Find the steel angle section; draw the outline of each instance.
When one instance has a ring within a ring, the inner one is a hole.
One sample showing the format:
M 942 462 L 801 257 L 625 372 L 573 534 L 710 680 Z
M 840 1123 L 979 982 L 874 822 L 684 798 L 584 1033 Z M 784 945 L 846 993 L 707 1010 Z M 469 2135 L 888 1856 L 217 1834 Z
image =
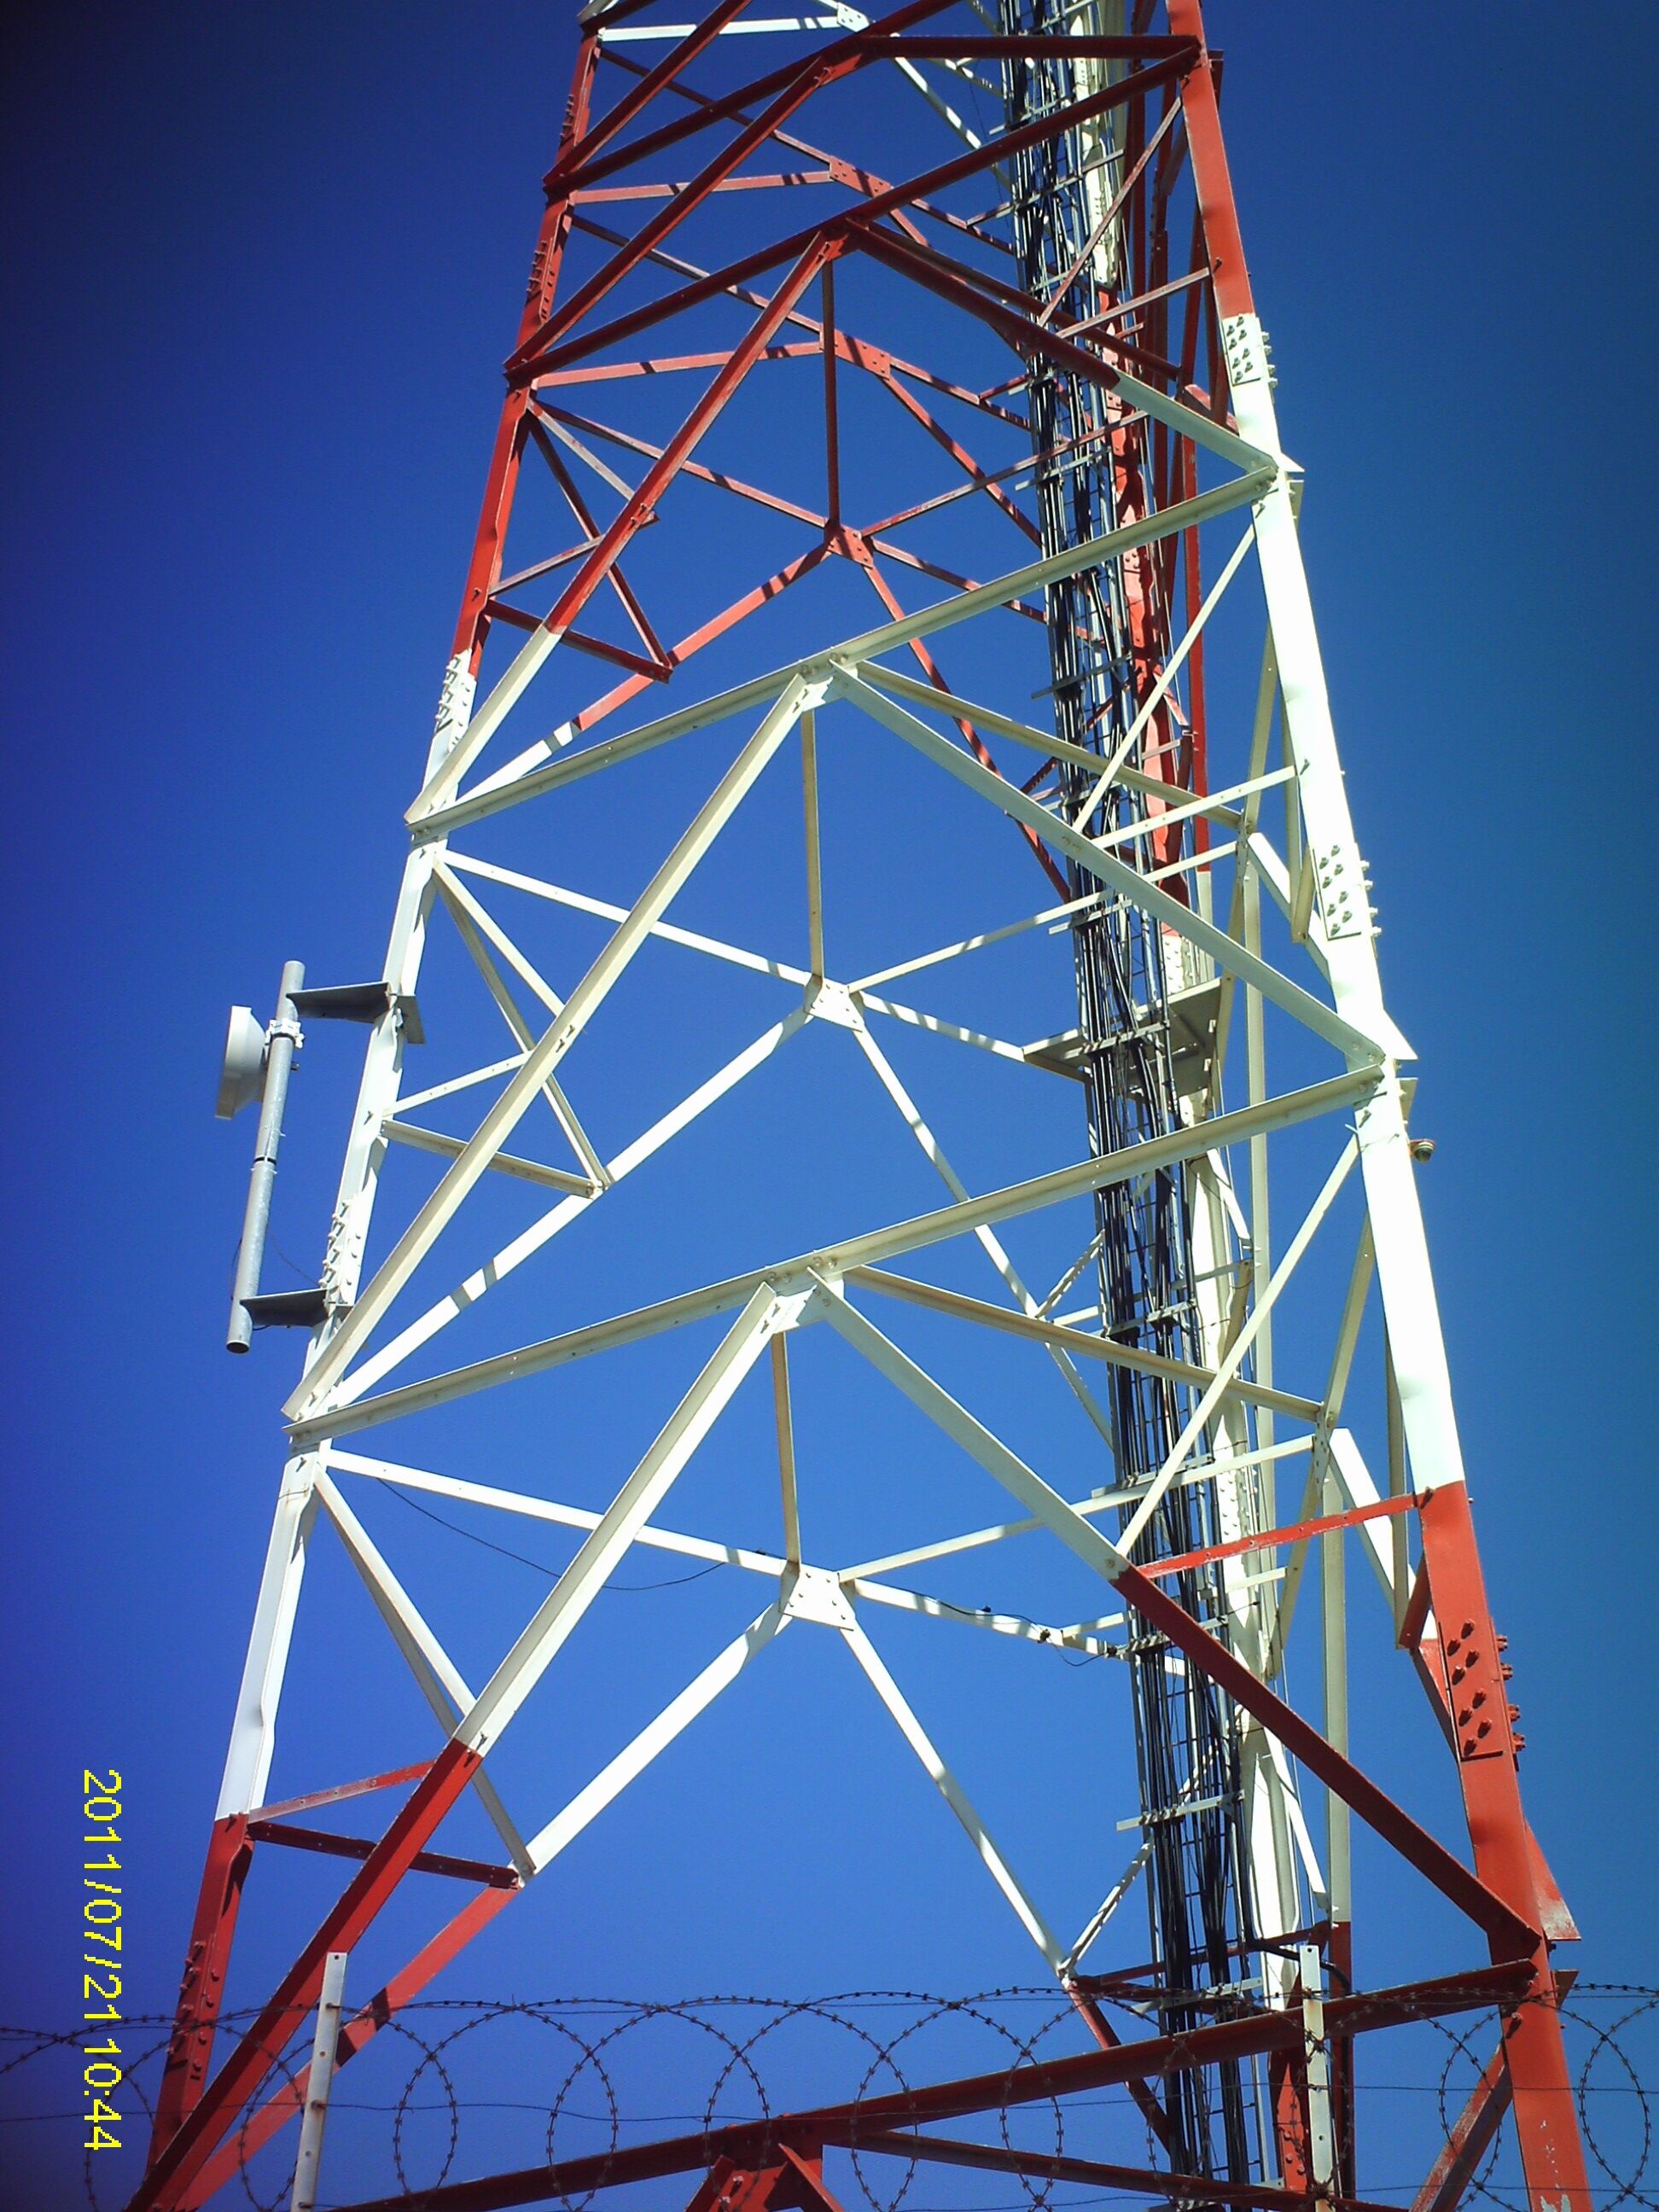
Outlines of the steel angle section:
M 1169 895 L 1013 786 L 858 678 L 849 667 L 836 679 L 836 695 L 860 706 L 875 719 L 1091 874 L 1209 956 L 1219 968 L 1247 982 L 1352 1060 L 1374 1062 L 1383 1057 L 1384 1048 L 1189 907 Z
M 337 1381 L 530 1106 L 532 1099 L 604 1001 L 678 891 L 688 880 L 804 710 L 821 698 L 823 688 L 797 678 L 773 705 L 636 902 L 482 1121 L 477 1129 L 319 1352 L 284 1411 L 295 1417 L 309 1412 Z
M 1102 1187 L 1252 1137 L 1355 1105 L 1370 1093 L 1380 1076 L 1376 1066 L 1366 1066 L 1180 1131 L 856 1237 L 672 1298 L 351 1404 L 332 1407 L 295 1420 L 289 1431 L 296 1440 L 345 1435 L 696 1319 L 735 1309 L 765 1279 L 780 1288 L 805 1283 L 812 1274 L 832 1284 L 858 1267 L 871 1267 L 995 1223 L 1083 1196 Z

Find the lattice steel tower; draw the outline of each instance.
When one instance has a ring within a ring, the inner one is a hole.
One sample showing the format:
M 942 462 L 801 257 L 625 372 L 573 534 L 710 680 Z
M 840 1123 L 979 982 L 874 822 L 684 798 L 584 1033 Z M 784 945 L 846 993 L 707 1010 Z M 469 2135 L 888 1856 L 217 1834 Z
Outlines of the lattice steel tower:
M 1410 1048 L 1383 1006 L 1369 880 L 1350 819 L 1297 532 L 1301 473 L 1281 447 L 1267 343 L 1251 298 L 1198 0 L 915 0 L 876 19 L 838 2 L 796 18 L 733 0 L 675 25 L 653 0 L 590 0 L 540 230 L 383 974 L 369 984 L 306 992 L 291 969 L 270 1030 L 234 1024 L 222 1105 L 265 1097 L 232 1340 L 274 1321 L 309 1328 L 282 1486 L 140 2207 L 204 2204 L 306 2101 L 280 2053 L 310 2032 L 331 1955 L 366 1956 L 406 1875 L 438 1869 L 477 1885 L 455 1917 L 359 1984 L 317 2063 L 325 2082 L 650 1767 L 798 1624 L 849 1654 L 1078 2014 L 1079 2054 L 1057 2069 L 804 2112 L 574 2170 L 451 2184 L 428 2201 L 470 2208 L 706 2169 L 705 2203 L 830 2205 L 838 2148 L 936 2158 L 1204 2203 L 1328 2206 L 1366 2194 L 1361 2033 L 1495 2004 L 1503 2037 L 1418 2205 L 1449 2212 L 1509 2110 L 1534 2212 L 1589 2212 L 1549 1953 L 1576 1932 L 1522 1813 L 1508 1675 L 1480 1578 L 1407 1128 Z M 1025 1644 L 1034 1680 L 1068 1654 L 1117 1722 L 1138 1847 L 1121 1868 L 1091 1830 L 1100 1904 L 1065 1936 L 1036 1875 L 999 1844 L 868 1628 L 872 1620 L 978 1648 Z M 586 1650 L 579 1629 L 621 1559 L 640 1547 L 760 1581 L 763 1607 L 579 1788 L 549 1802 L 534 1692 Z M 276 1717 L 290 1656 L 326 1632 L 298 1611 L 307 1550 L 325 1531 L 343 1547 L 432 1714 L 431 1760 L 357 1781 L 291 1766 L 304 1790 L 271 1801 Z M 472 1687 L 369 1524 L 386 1485 L 569 1534 L 569 1559 L 532 1617 L 489 1622 L 493 1671 Z M 370 1034 L 316 1291 L 260 1297 L 257 1260 L 299 1025 L 343 1014 Z M 362 1862 L 252 2024 L 210 2062 L 251 1860 L 297 1842 Z M 1128 2087 L 1148 2148 L 1069 2162 L 929 2135 L 938 2121 L 1112 2082 Z M 1443 1737 L 1468 1820 L 1472 1869 L 1349 1757 L 1350 1674 L 1363 1663 L 1365 1706 Z M 1443 1972 L 1401 1982 L 1401 1943 L 1353 1906 L 1352 1815 L 1442 1913 Z M 578 1480 L 610 1427 L 561 1428 L 570 1369 L 629 1348 L 614 1431 L 667 1379 L 644 1447 Z M 812 1113 L 831 1066 L 876 1102 L 946 1203 L 895 1205 L 854 1110 Z M 757 1394 L 769 1411 L 769 1540 L 743 1463 L 665 1516 L 671 1490 Z M 307 1809 L 396 1787 L 408 1793 L 378 1838 L 301 1825 Z M 430 1848 L 469 1797 L 501 1840 L 490 1863 Z M 1372 1637 L 1348 1639 L 1345 1547 L 1380 1588 Z M 774 1018 L 714 1048 L 739 980 Z M 1300 1617 L 1316 1710 L 1294 1703 L 1285 1665 Z M 1018 1517 L 974 1524 L 987 1477 Z M 904 1400 L 903 1443 L 881 1443 L 881 1407 Z M 771 1089 L 815 1049 L 808 1094 Z M 799 1410 L 836 1409 L 827 1453 Z M 1293 1230 L 1274 1242 L 1269 1175 Z

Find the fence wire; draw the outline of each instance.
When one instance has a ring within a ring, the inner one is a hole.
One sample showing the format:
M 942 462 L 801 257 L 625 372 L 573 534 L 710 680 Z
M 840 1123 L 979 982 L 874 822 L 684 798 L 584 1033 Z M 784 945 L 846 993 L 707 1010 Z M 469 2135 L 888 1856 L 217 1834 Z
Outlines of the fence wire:
M 906 2099 L 918 2085 L 962 2075 L 994 2075 L 1086 2048 L 1075 2008 L 1053 1988 L 1005 1988 L 953 1997 L 899 1990 L 864 1990 L 805 2000 L 726 1995 L 670 2002 L 599 1998 L 424 1999 L 402 2008 L 337 2076 L 330 2102 L 321 2206 L 401 2195 L 411 2204 L 449 2180 L 584 2159 L 595 2185 L 547 2197 L 567 2212 L 589 2212 L 617 2153 L 661 2136 L 708 2136 L 733 2124 L 759 2128 L 763 2145 L 783 2115 L 816 2106 Z M 0 2166 L 41 2179 L 28 2202 L 116 2212 L 138 2179 L 171 2021 L 153 2014 L 123 2022 L 120 2151 L 84 2152 L 79 2101 L 85 2034 L 0 2026 Z M 1490 2008 L 1355 2037 L 1354 2155 L 1358 2195 L 1375 2203 L 1411 2206 L 1497 2045 L 1502 2017 Z M 1561 2007 L 1597 2212 L 1632 2205 L 1659 2212 L 1650 2085 L 1659 2081 L 1659 1987 L 1579 1982 Z M 1096 2203 L 1157 2201 L 1151 2189 L 1105 2191 L 1035 2176 L 964 2171 L 859 2149 L 855 2142 L 831 2156 L 840 2201 L 856 2212 L 1052 2212 Z M 1127 2086 L 1115 2086 L 1035 2103 L 1002 2103 L 968 2124 L 1005 2149 L 1158 2166 L 1157 2147 Z M 293 2126 L 259 2148 L 235 2140 L 236 2176 L 212 2201 L 277 2212 L 291 2201 Z M 1509 2129 L 1500 2129 L 1464 2195 L 1508 2212 L 1528 2212 Z M 696 2183 L 685 2174 L 629 2187 L 629 2212 L 678 2212 Z M 1157 2018 L 1126 1996 L 1103 2002 L 1125 2039 L 1158 2031 Z M 309 2026 L 274 2057 L 273 2083 L 301 2084 L 309 2059 Z M 223 2015 L 226 2038 L 251 2024 L 252 2013 Z

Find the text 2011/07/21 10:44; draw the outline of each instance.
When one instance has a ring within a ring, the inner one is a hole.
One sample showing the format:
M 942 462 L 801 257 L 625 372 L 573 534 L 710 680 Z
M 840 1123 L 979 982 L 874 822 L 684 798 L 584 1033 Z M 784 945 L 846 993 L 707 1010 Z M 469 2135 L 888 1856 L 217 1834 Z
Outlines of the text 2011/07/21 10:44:
M 122 1818 L 122 1774 L 112 1769 L 104 1777 L 88 1770 L 83 1771 L 84 1844 L 105 1845 L 104 1857 L 83 1861 L 83 1887 L 88 1893 L 82 1917 L 83 1967 L 82 1986 L 83 2019 L 90 2024 L 115 2024 L 122 2018 L 117 2007 L 124 1989 L 121 1966 L 123 1946 L 121 1885 L 111 1877 L 119 1874 L 122 1863 L 111 1848 L 122 1840 L 115 1824 Z M 120 2138 L 110 2130 L 122 2120 L 122 2113 L 108 2100 L 124 2078 L 119 2045 L 112 2037 L 85 2045 L 83 2075 L 88 2106 L 83 2117 L 89 2131 L 83 2147 L 89 2151 L 121 2148 Z

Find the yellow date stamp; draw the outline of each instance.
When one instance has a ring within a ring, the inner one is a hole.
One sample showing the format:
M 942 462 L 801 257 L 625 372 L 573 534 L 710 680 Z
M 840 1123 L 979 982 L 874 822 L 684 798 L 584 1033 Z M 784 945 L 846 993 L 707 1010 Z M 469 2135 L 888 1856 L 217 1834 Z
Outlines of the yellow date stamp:
M 113 1847 L 121 1844 L 123 1775 L 117 1770 L 101 1773 L 85 1769 L 82 1778 L 83 1848 L 103 1846 L 103 1855 L 83 1857 L 82 1968 L 82 2000 L 84 2021 L 94 2027 L 119 2025 L 123 1980 L 122 1862 Z M 123 2113 L 112 2100 L 125 2078 L 120 2046 L 112 2034 L 82 2045 L 86 2150 L 120 2149 Z

